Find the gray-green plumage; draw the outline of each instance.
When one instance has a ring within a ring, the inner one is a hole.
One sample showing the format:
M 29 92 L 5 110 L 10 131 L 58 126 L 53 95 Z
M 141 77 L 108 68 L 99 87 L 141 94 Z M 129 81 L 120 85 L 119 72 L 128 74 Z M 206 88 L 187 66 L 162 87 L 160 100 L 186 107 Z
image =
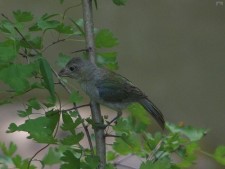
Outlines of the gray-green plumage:
M 80 83 L 81 87 L 87 94 L 93 100 L 112 109 L 117 111 L 121 111 L 126 108 L 130 104 L 135 102 L 139 103 L 152 115 L 162 128 L 164 128 L 165 123 L 163 115 L 160 111 L 147 97 L 141 90 L 133 85 L 129 80 L 118 74 L 110 71 L 106 69 L 100 68 L 93 64 L 89 61 L 79 57 L 75 57 L 70 60 L 65 67 L 59 73 L 60 77 L 61 76 L 69 77 L 75 79 Z

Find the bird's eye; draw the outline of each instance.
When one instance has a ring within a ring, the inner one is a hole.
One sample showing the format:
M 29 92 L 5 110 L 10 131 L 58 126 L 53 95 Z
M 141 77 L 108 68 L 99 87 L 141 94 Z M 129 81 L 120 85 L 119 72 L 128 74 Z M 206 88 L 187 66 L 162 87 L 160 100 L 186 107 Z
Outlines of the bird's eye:
M 75 68 L 71 66 L 72 67 L 69 67 L 70 72 L 71 71 L 74 71 L 75 69 Z

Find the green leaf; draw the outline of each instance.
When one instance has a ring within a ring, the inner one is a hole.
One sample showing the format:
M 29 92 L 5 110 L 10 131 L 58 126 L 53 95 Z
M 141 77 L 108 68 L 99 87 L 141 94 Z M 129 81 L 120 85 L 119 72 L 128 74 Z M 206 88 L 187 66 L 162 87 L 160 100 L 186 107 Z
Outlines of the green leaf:
M 81 118 L 77 118 L 75 122 L 73 122 L 73 120 L 69 114 L 68 113 L 64 113 L 62 114 L 63 122 L 62 127 L 61 125 L 62 130 L 67 131 L 69 131 L 73 134 L 75 134 L 75 130 L 74 130 L 77 126 L 81 124 L 82 122 Z
M 85 134 L 81 132 L 81 133 L 76 134 L 65 137 L 62 141 L 61 139 L 61 143 L 65 145 L 73 145 L 77 144 L 83 139 L 84 135 Z
M 59 32 L 59 33 L 68 34 L 73 34 L 74 32 L 73 28 L 70 26 L 65 25 L 62 23 L 56 27 L 55 30 Z
M 70 19 L 73 24 L 77 27 L 78 31 L 73 34 L 84 36 L 85 36 L 84 27 L 84 23 L 83 19 L 79 19 L 76 21 L 75 21 L 71 19 Z
M 60 0 L 60 4 L 63 4 L 64 0 Z
M 107 164 L 106 165 L 106 169 L 117 169 L 112 165 L 114 164 L 109 164 L 111 163 Z
M 142 124 L 146 126 L 147 126 L 151 123 L 150 118 L 147 117 L 149 117 L 149 113 L 147 112 L 146 111 L 140 104 L 134 104 L 136 103 L 132 104 L 128 107 L 128 109 L 131 113 L 134 118 L 133 119 L 137 120 Z M 147 129 L 144 126 L 143 125 L 143 130 Z
M 50 165 L 50 166 L 55 164 L 60 163 L 60 155 L 61 157 L 60 152 L 56 151 L 51 147 L 50 147 L 47 154 L 45 155 L 42 161 L 43 164 L 46 165 Z
M 61 157 L 61 160 L 65 163 L 61 165 L 60 169 L 80 169 L 80 159 L 76 158 L 71 151 L 68 150 L 63 153 L 63 157 Z
M 207 131 L 206 129 L 197 129 L 190 126 L 181 127 L 174 124 L 167 123 L 166 126 L 172 133 L 180 133 L 184 135 L 190 139 L 190 141 L 197 141 L 201 139 L 202 137 L 206 135 Z
M 117 57 L 117 53 L 115 52 L 110 52 L 106 53 L 98 53 L 97 56 L 97 64 L 100 66 L 104 66 L 111 70 L 115 70 L 118 69 L 118 63 L 116 59 Z
M 218 146 L 215 151 L 214 153 L 214 157 L 217 162 L 223 165 L 225 165 L 225 146 Z
M 154 163 L 152 161 L 148 161 L 143 163 L 142 164 L 140 167 L 140 169 L 171 169 L 171 165 L 169 160 L 167 159 L 161 159 L 163 160 L 159 160 Z
M 112 151 L 108 151 L 107 154 L 107 161 L 111 161 L 115 160 L 116 156 L 117 157 L 116 153 Z
M 2 151 L 4 154 L 5 155 L 10 157 L 13 156 L 14 152 L 15 153 L 17 149 L 16 143 L 15 145 L 13 142 L 10 142 L 8 149 L 5 144 L 1 143 L 0 142 L 0 147 Z
M 13 11 L 14 18 L 19 22 L 25 22 L 32 21 L 33 17 L 34 16 L 30 13 L 32 12 L 29 12 L 17 10 L 18 11 Z
M 72 91 L 71 95 L 70 93 L 69 101 L 72 103 L 77 103 L 81 102 L 83 98 L 82 98 L 81 94 L 80 96 L 78 91 Z
M 59 53 L 58 60 L 57 58 L 57 63 L 61 68 L 65 67 L 65 66 L 71 58 L 71 56 L 66 55 L 62 53 Z
M 99 157 L 97 156 L 87 156 L 85 159 L 86 163 L 82 163 L 82 168 L 89 169 L 94 169 L 98 168 L 99 162 Z
M 12 62 L 15 58 L 19 50 L 19 46 L 17 42 L 13 40 L 6 40 L 8 41 L 0 42 L 0 64 L 10 62 Z
M 39 117 L 35 119 L 29 119 L 25 121 L 25 123 L 18 126 L 16 124 L 12 123 L 10 125 L 8 129 L 7 133 L 11 133 L 17 131 L 24 131 L 29 133 L 31 135 L 27 137 L 30 139 L 32 139 L 31 138 L 40 143 L 55 143 L 56 141 L 54 137 L 53 138 L 53 133 L 58 122 L 59 118 L 59 113 L 53 111 L 49 111 L 53 114 L 51 116 L 49 115 L 45 117 Z
M 110 48 L 116 46 L 118 43 L 118 39 L 114 37 L 112 32 L 109 31 L 111 30 L 106 29 L 102 29 L 98 31 L 95 38 L 96 47 L 99 48 Z
M 125 5 L 127 1 L 128 0 L 113 0 L 113 3 L 119 6 L 121 5 Z
M 28 42 L 26 42 L 23 40 L 20 41 L 21 46 L 25 48 L 32 49 L 42 49 L 43 47 L 43 42 L 41 37 L 38 36 L 33 38 L 27 37 L 26 36 L 26 41 Z
M 35 110 L 39 110 L 41 107 L 40 103 L 38 102 L 36 98 L 33 98 L 28 101 L 28 106 L 29 106 L 35 109 Z
M 40 58 L 39 61 L 40 66 L 40 70 L 44 80 L 46 88 L 48 89 L 51 96 L 55 101 L 55 87 L 52 74 L 51 68 L 49 64 L 46 59 L 42 58 Z
M 139 153 L 141 150 L 141 142 L 138 135 L 134 133 L 131 134 L 127 136 L 123 135 L 119 138 L 116 138 L 116 139 L 113 145 L 113 149 L 117 152 L 122 155 L 126 155 L 130 153 Z
M 18 110 L 18 115 L 21 117 L 26 117 L 32 114 L 32 107 L 28 106 L 28 107 L 25 111 L 21 110 Z
M 40 20 L 37 22 L 37 26 L 43 30 L 49 29 L 53 29 L 57 28 L 60 24 L 60 22 L 56 20 L 49 20 L 51 21 L 45 20 Z
M 25 64 L 27 65 L 19 64 L 14 64 L 0 70 L 0 80 L 4 81 L 7 84 L 13 89 L 16 91 L 14 92 L 20 93 L 25 91 L 29 89 L 30 89 L 30 85 L 28 79 L 29 78 L 33 76 L 33 73 L 37 72 L 37 65 L 34 63 L 30 63 L 32 64 Z

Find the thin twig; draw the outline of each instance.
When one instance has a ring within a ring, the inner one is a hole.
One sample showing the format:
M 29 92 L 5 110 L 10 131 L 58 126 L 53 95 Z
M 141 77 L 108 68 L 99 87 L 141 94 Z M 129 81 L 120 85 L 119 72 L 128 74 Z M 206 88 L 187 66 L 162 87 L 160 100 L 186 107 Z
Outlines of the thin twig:
M 90 106 L 90 104 L 85 104 L 83 105 L 82 105 L 74 107 L 67 109 L 63 109 L 62 112 L 68 111 L 75 110 L 79 108 Z

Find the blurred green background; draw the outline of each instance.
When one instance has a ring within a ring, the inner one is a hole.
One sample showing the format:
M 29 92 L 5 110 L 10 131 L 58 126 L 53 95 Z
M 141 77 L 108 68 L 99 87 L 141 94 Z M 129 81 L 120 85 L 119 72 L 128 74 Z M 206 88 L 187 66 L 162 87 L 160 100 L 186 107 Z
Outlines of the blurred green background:
M 128 0 L 126 6 L 117 7 L 109 0 L 99 0 L 99 5 L 98 10 L 94 10 L 95 26 L 98 28 L 110 28 L 119 39 L 119 45 L 115 50 L 118 52 L 119 68 L 118 72 L 125 76 L 146 93 L 150 98 L 163 112 L 167 121 L 175 123 L 184 122 L 184 124 L 209 129 L 209 133 L 205 137 L 202 142 L 203 148 L 212 153 L 217 145 L 225 144 L 225 122 L 225 58 L 225 0 L 138 0 L 140 1 Z M 65 4 L 62 6 L 55 0 L 0 0 L 0 12 L 10 16 L 12 10 L 22 9 L 31 11 L 35 14 L 40 16 L 46 12 L 51 13 L 63 12 L 66 7 L 81 3 L 77 0 L 65 0 Z M 84 45 L 77 42 L 67 42 L 56 46 L 45 54 L 55 63 L 55 58 L 61 50 L 68 54 L 72 51 L 82 48 Z M 200 157 L 200 161 L 196 168 L 203 169 L 222 168 L 215 164 L 206 157 Z M 82 16 L 81 11 L 81 6 L 70 11 L 69 15 L 77 19 Z M 0 107 L 1 116 L 4 113 L 9 115 L 7 106 Z M 0 137 L 5 137 L 2 133 L 8 128 L 1 127 L 2 121 L 0 125 L 1 130 Z M 55 40 L 50 33 L 48 41 L 51 42 Z M 4 119 L 5 125 L 7 121 L 2 117 L 0 121 Z M 55 66 L 58 71 L 60 69 Z

